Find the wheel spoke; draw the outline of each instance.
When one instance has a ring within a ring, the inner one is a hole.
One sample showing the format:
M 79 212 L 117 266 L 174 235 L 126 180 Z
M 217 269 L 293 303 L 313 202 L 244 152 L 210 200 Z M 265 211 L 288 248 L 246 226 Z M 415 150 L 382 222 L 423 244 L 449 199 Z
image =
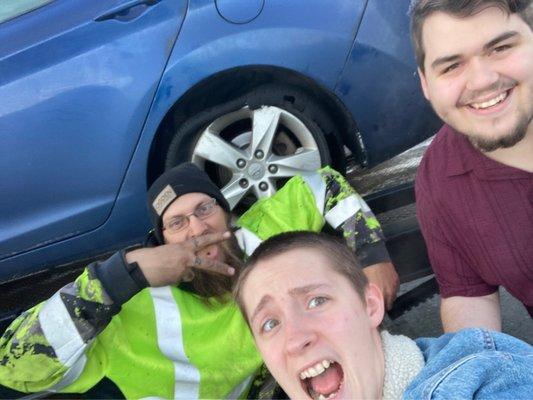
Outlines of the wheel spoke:
M 298 153 L 286 156 L 273 156 L 269 158 L 268 163 L 271 164 L 275 164 L 278 168 L 275 177 L 290 177 L 294 175 L 316 170 L 320 168 L 321 165 L 320 160 L 320 155 L 318 149 L 307 149 Z
M 253 114 L 252 140 L 251 147 L 251 154 L 254 154 L 256 150 L 261 150 L 266 155 L 270 153 L 272 146 L 275 134 L 279 121 L 281 110 L 274 107 L 266 107 L 264 106 L 254 111 Z
M 235 174 L 227 185 L 226 185 L 221 189 L 222 193 L 228 202 L 232 210 L 246 194 L 250 189 L 251 185 L 244 189 L 239 183 L 240 179 L 244 176 L 241 174 Z
M 237 159 L 242 158 L 247 159 L 247 156 L 245 152 L 235 147 L 212 132 L 207 128 L 201 135 L 200 139 L 196 145 L 194 152 L 195 155 L 225 167 L 233 171 L 237 171 L 236 162 Z

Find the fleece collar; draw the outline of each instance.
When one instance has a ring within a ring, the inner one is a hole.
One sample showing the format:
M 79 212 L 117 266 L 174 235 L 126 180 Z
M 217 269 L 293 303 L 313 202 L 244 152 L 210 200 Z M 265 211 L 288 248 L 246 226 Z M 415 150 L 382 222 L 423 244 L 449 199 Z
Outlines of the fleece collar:
M 405 389 L 424 367 L 425 363 L 422 352 L 414 341 L 405 336 L 399 335 L 391 335 L 386 331 L 382 331 L 381 336 L 384 353 L 385 363 L 385 374 L 382 400 L 402 399 Z

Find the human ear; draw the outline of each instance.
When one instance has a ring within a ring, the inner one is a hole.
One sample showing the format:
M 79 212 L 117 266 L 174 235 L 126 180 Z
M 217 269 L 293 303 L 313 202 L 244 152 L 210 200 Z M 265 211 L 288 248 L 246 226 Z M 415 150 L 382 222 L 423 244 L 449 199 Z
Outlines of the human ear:
M 428 101 L 430 100 L 429 98 L 427 81 L 424 72 L 419 68 L 417 69 L 421 85 L 423 93 L 425 97 Z
M 381 291 L 375 284 L 369 283 L 365 289 L 365 293 L 366 311 L 369 318 L 373 327 L 377 328 L 381 323 L 384 317 L 385 307 L 383 295 Z

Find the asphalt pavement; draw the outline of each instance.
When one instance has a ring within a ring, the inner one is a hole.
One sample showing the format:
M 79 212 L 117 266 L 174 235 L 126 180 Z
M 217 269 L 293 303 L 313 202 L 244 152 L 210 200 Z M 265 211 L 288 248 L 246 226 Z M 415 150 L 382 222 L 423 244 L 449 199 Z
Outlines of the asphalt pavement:
M 412 338 L 423 337 L 432 337 L 441 335 L 443 332 L 439 312 L 440 296 L 437 294 L 425 302 L 413 308 L 403 315 L 394 320 L 386 318 L 384 322 L 384 327 L 393 333 L 405 335 Z M 500 296 L 502 312 L 502 331 L 506 333 L 521 339 L 533 345 L 533 320 L 529 315 L 523 304 L 511 295 L 504 289 L 500 289 Z M 424 278 L 420 280 L 401 285 L 400 293 L 405 291 L 427 278 Z

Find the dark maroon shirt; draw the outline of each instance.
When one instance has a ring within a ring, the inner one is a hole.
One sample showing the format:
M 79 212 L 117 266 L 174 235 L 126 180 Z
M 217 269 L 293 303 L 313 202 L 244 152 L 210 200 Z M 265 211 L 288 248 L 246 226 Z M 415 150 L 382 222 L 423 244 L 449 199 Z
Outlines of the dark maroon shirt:
M 466 138 L 445 124 L 427 150 L 419 167 L 416 182 L 417 215 L 427 245 L 431 263 L 437 279 L 442 297 L 461 296 L 483 296 L 493 293 L 501 285 L 522 302 L 533 318 L 533 174 L 494 161 L 472 146 Z

